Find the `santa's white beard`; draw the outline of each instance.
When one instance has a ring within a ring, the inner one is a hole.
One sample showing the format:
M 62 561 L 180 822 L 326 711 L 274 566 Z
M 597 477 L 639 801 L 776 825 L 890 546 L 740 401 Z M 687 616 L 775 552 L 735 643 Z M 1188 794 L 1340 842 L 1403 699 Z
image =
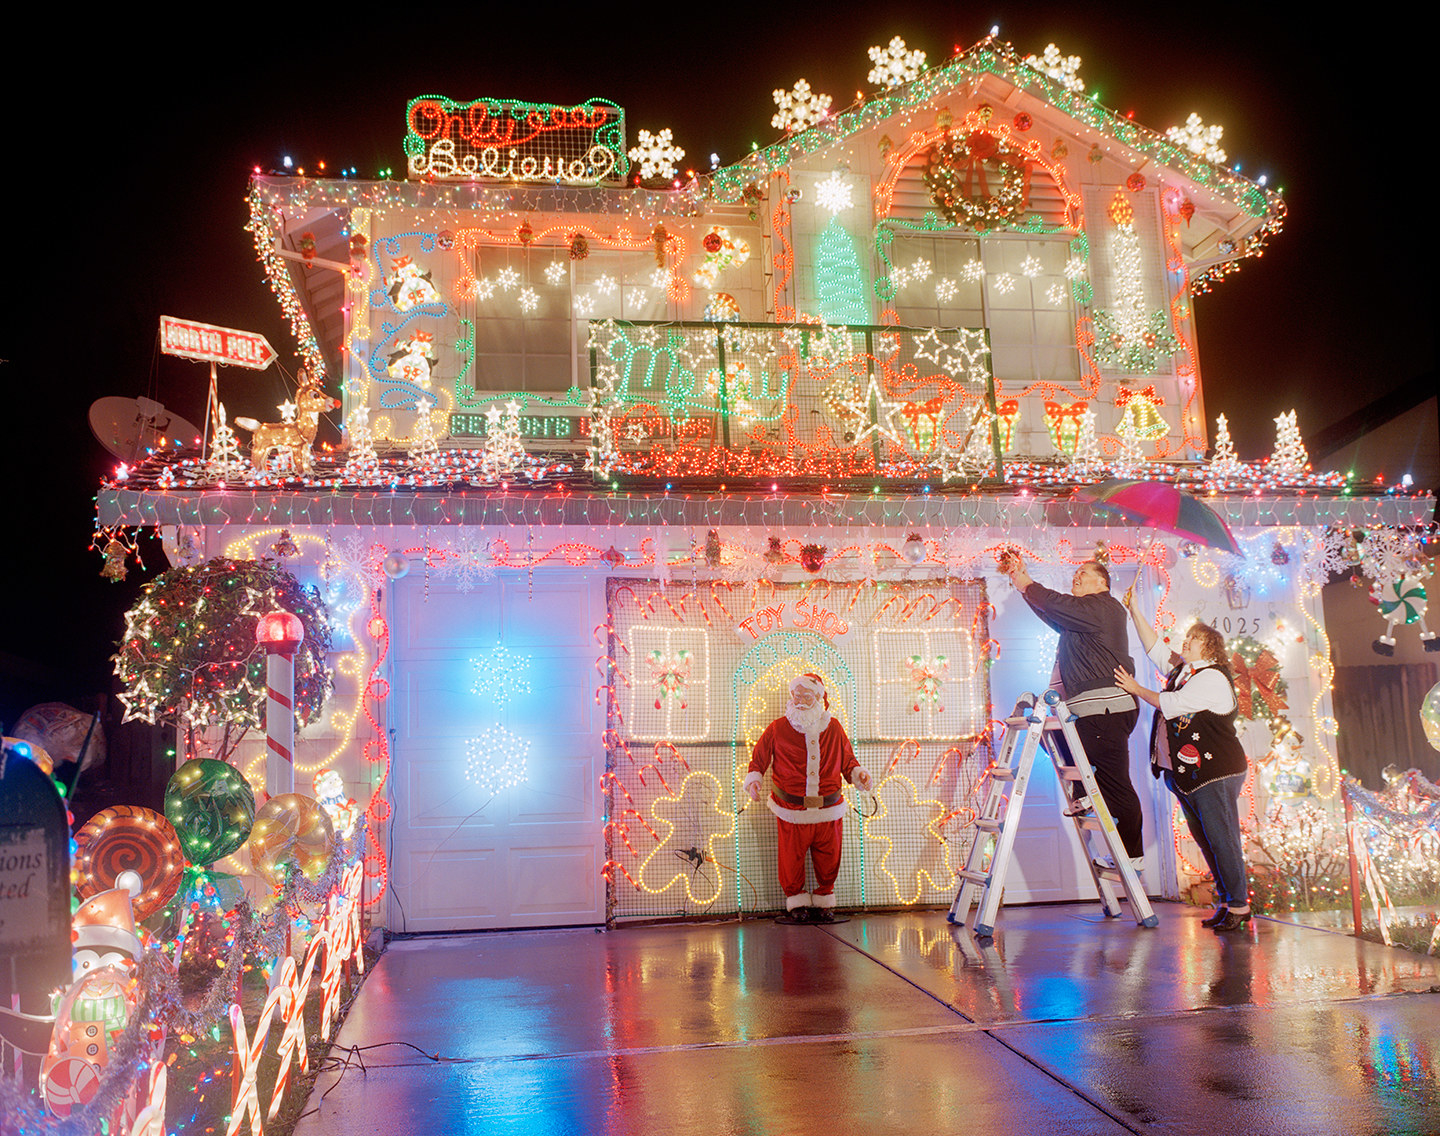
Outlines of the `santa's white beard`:
M 802 735 L 816 736 L 827 727 L 831 719 L 831 714 L 821 701 L 817 701 L 809 707 L 801 707 L 792 702 L 787 706 L 785 715 L 790 724 Z

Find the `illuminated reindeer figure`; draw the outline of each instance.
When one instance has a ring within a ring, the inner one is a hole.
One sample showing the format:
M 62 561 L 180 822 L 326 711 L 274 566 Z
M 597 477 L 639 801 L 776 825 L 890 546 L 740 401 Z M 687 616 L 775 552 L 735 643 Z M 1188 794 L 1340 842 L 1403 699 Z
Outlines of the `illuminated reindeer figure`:
M 291 467 L 297 472 L 310 470 L 313 466 L 311 447 L 317 432 L 320 413 L 339 408 L 340 402 L 323 393 L 317 383 L 310 380 L 303 368 L 298 375 L 300 384 L 293 420 L 277 423 L 262 423 L 246 418 L 235 418 L 236 424 L 252 432 L 251 461 L 257 470 L 265 470 L 275 452 L 287 452 Z

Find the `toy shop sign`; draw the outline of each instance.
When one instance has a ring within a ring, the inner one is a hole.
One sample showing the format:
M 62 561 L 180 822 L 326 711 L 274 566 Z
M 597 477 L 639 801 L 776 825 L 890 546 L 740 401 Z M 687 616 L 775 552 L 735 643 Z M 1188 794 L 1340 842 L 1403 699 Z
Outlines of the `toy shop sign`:
M 620 107 L 600 99 L 569 106 L 486 99 L 461 104 L 435 95 L 411 99 L 407 106 L 407 132 L 404 144 L 410 178 L 449 181 L 478 180 L 583 185 L 622 181 L 628 169 L 624 140 L 624 113 Z
M 747 643 L 777 631 L 807 631 L 816 633 L 833 642 L 847 639 L 852 631 L 852 623 L 826 607 L 813 603 L 803 595 L 794 601 L 760 606 L 736 624 L 736 634 Z

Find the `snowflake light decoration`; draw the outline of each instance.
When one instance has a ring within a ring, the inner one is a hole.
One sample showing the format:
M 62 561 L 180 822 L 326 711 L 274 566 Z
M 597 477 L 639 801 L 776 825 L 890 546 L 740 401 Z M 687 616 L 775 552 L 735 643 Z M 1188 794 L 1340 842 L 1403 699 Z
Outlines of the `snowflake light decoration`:
M 806 129 L 818 123 L 827 117 L 833 99 L 827 94 L 813 93 L 807 79 L 798 79 L 791 92 L 776 89 L 771 93 L 778 109 L 771 121 L 775 128 L 791 133 Z
M 1082 279 L 1086 274 L 1086 262 L 1077 256 L 1071 256 L 1066 262 L 1063 270 L 1066 277 L 1071 280 Z
M 1064 303 L 1066 292 L 1062 285 L 1057 283 L 1049 286 L 1046 291 L 1045 296 L 1047 302 L 1058 307 Z
M 545 278 L 550 285 L 558 285 L 564 278 L 566 274 L 566 268 L 561 262 L 557 260 L 548 265 L 544 271 Z
M 507 291 L 518 286 L 520 279 L 518 272 L 512 268 L 506 267 L 497 274 L 496 281 L 501 290 Z
M 885 88 L 912 81 L 925 69 L 926 53 L 919 50 L 907 51 L 905 41 L 897 34 L 886 47 L 874 46 L 869 48 L 867 54 L 874 65 L 868 74 L 867 82 Z
M 475 676 L 471 691 L 479 696 L 492 698 L 498 707 L 505 707 L 512 696 L 531 693 L 531 683 L 527 673 L 531 662 L 530 656 L 514 653 L 500 643 L 484 656 L 473 660 Z
M 613 293 L 617 287 L 617 283 L 615 279 L 607 274 L 603 274 L 595 281 L 594 286 L 597 292 L 602 295 L 609 295 Z
M 582 293 L 575 296 L 574 303 L 574 309 L 577 315 L 584 316 L 593 315 L 596 304 L 594 297 L 586 293 Z
M 818 206 L 827 210 L 833 215 L 853 207 L 853 187 L 837 171 L 815 186 L 816 202 Z
M 992 278 L 992 286 L 995 292 L 1002 295 L 1011 293 L 1015 286 L 1015 280 L 1009 273 L 1003 273 Z
M 1038 276 L 1042 270 L 1042 266 L 1039 258 L 1032 255 L 1025 258 L 1020 267 L 1021 272 L 1024 276 L 1032 278 Z
M 477 299 L 482 300 L 488 300 L 492 298 L 494 294 L 496 286 L 495 282 L 487 278 L 482 278 L 477 280 L 474 286 L 474 291 Z
M 538 305 L 539 299 L 538 294 L 531 288 L 527 287 L 520 290 L 518 298 L 520 306 L 522 311 L 527 313 L 535 310 Z
M 529 742 L 497 724 L 489 727 L 478 736 L 467 742 L 466 778 L 485 792 L 495 793 L 505 788 L 526 783 L 529 777 L 526 766 L 530 746 Z
M 936 284 L 936 298 L 941 303 L 947 303 L 958 293 L 958 283 L 952 278 L 940 278 Z
M 973 283 L 978 281 L 984 277 L 985 273 L 984 267 L 980 261 L 976 259 L 971 259 L 965 263 L 962 269 L 962 278 L 967 282 Z
M 1192 153 L 1214 163 L 1224 163 L 1227 159 L 1226 151 L 1218 145 L 1223 134 L 1223 127 L 1218 125 L 1206 126 L 1197 113 L 1191 112 L 1183 126 L 1168 128 L 1165 133 L 1169 140 L 1187 149 Z
M 1033 55 L 1025 57 L 1024 62 L 1034 69 L 1057 81 L 1068 90 L 1074 93 L 1084 92 L 1085 84 L 1078 76 L 1078 71 L 1081 65 L 1081 58 L 1077 55 L 1063 56 L 1054 43 L 1050 43 L 1039 58 Z
M 674 178 L 678 171 L 677 163 L 686 155 L 684 150 L 674 146 L 671 129 L 665 128 L 654 135 L 643 129 L 639 130 L 637 144 L 627 152 L 633 162 L 639 163 L 639 174 L 642 180 L 654 178 L 667 179 Z

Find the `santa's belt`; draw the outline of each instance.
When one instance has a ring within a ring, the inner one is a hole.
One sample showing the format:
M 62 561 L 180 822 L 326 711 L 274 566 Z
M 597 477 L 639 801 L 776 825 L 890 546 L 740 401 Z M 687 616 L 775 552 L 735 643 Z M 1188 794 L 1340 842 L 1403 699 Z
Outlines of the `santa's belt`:
M 798 796 L 772 786 L 772 795 L 782 803 L 796 807 L 815 808 L 824 808 L 832 806 L 841 802 L 843 798 L 843 793 L 839 792 L 824 796 Z

